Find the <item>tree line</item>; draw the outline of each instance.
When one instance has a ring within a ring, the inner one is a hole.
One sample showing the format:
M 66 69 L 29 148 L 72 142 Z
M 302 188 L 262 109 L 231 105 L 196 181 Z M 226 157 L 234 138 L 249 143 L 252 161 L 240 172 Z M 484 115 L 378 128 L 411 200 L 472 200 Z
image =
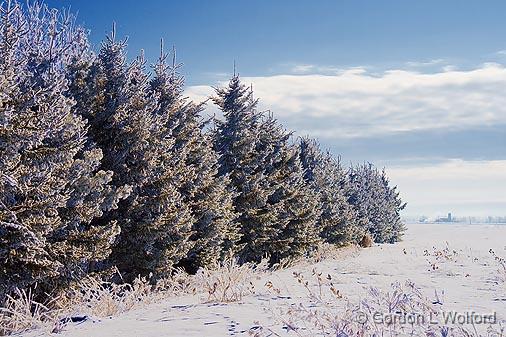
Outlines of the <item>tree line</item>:
M 223 113 L 222 117 L 209 120 L 204 119 L 206 104 L 193 102 L 184 95 L 184 80 L 174 54 L 163 53 L 150 68 L 142 52 L 130 63 L 126 56 L 127 40 L 117 38 L 114 27 L 96 54 L 90 47 L 85 29 L 77 25 L 73 16 L 36 3 L 24 7 L 14 1 L 7 1 L 1 8 L 0 45 L 0 300 L 16 288 L 37 287 L 40 292 L 65 287 L 91 274 L 107 275 L 114 266 L 122 275 L 121 282 L 129 282 L 138 275 L 148 276 L 155 280 L 166 277 L 178 266 L 192 273 L 202 267 L 210 267 L 229 256 L 236 257 L 242 264 L 268 258 L 271 264 L 310 253 L 322 242 L 338 245 L 357 244 L 367 233 L 378 243 L 399 241 L 403 231 L 399 213 L 405 206 L 384 172 L 367 163 L 347 168 L 310 138 L 296 138 L 269 113 L 260 110 L 251 90 L 235 73 L 227 86 L 216 88 L 212 101 Z

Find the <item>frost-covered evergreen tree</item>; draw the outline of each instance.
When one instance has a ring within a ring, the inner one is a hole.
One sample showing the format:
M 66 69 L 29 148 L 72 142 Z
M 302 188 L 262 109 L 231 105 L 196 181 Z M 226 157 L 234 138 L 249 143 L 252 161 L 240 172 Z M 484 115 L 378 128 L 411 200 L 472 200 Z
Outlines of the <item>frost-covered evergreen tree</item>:
M 311 187 L 318 195 L 322 211 L 318 221 L 318 227 L 320 231 L 320 236 L 327 242 L 334 244 L 342 245 L 351 242 L 357 242 L 362 238 L 363 230 L 357 226 L 356 216 L 355 212 L 349 203 L 346 196 L 349 185 L 347 177 L 347 173 L 342 167 L 339 160 L 334 158 L 331 154 L 322 152 L 317 141 L 307 138 L 301 138 L 299 145 L 300 147 L 300 156 L 305 172 L 304 178 Z
M 2 6 L 0 28 L 0 184 L 0 298 L 16 287 L 26 287 L 39 283 L 38 290 L 46 290 L 78 278 L 89 271 L 90 263 L 106 259 L 111 250 L 111 244 L 120 230 L 114 222 L 95 222 L 97 218 L 116 207 L 119 200 L 128 194 L 127 189 L 117 190 L 109 185 L 113 175 L 111 171 L 99 170 L 102 154 L 86 137 L 87 123 L 73 112 L 74 101 L 66 96 L 68 88 L 63 71 L 77 44 L 81 44 L 85 38 L 83 30 L 73 25 L 73 18 L 62 16 L 57 12 L 37 3 L 22 9 L 17 2 L 7 2 Z
M 155 114 L 158 109 L 158 97 L 150 88 L 150 81 L 145 69 L 145 62 L 142 54 L 131 65 L 127 65 L 125 53 L 126 41 L 116 41 L 114 28 L 111 36 L 107 37 L 97 57 L 88 68 L 86 62 L 74 63 L 68 76 L 73 81 L 71 87 L 74 91 L 74 95 L 87 104 L 82 114 L 90 121 L 90 136 L 102 149 L 104 153 L 102 168 L 114 171 L 113 182 L 115 186 L 131 186 L 132 192 L 128 199 L 120 203 L 118 210 L 110 213 L 104 218 L 117 221 L 121 228 L 121 233 L 116 241 L 111 260 L 126 276 L 127 281 L 139 274 L 146 275 L 153 273 L 154 277 L 161 277 L 170 273 L 172 266 L 186 256 L 191 246 L 188 239 L 191 234 L 192 215 L 179 190 L 178 176 L 183 172 L 176 172 L 177 164 L 182 161 L 177 156 L 177 152 L 171 151 L 175 143 L 171 137 L 172 131 L 165 121 L 168 116 Z
M 319 230 L 317 223 L 321 213 L 321 208 L 317 192 L 311 189 L 304 178 L 304 169 L 300 159 L 299 147 L 289 144 L 290 135 L 270 114 L 264 118 L 259 134 L 259 143 L 255 151 L 266 154 L 264 166 L 266 176 L 273 191 L 269 197 L 268 202 L 279 212 L 277 222 L 272 225 L 279 230 L 278 236 L 271 239 L 269 243 L 271 251 L 271 259 L 276 262 L 288 257 L 299 256 L 316 247 L 319 241 Z
M 183 96 L 184 78 L 178 72 L 181 65 L 177 63 L 174 49 L 171 65 L 166 63 L 167 55 L 163 54 L 163 44 L 160 58 L 154 68 L 154 77 L 151 82 L 151 88 L 155 93 L 158 100 L 158 108 L 155 115 L 172 131 L 171 136 L 174 142 L 174 146 L 167 150 L 170 155 L 181 159 L 176 163 L 172 164 L 177 167 L 176 172 L 180 191 L 184 201 L 189 207 L 194 220 L 190 240 L 194 244 L 187 257 L 178 263 L 193 273 L 200 267 L 209 267 L 219 261 L 226 253 L 235 249 L 235 243 L 239 240 L 238 228 L 235 222 L 236 215 L 233 210 L 232 199 L 233 195 L 228 189 L 228 178 L 218 176 L 218 157 L 212 146 L 212 140 L 209 135 L 203 132 L 205 124 L 202 118 L 203 105 L 196 105 Z
M 381 172 L 381 181 L 385 197 L 384 200 L 384 210 L 385 212 L 383 216 L 384 221 L 389 224 L 390 231 L 386 235 L 382 235 L 380 240 L 385 242 L 392 243 L 400 241 L 406 228 L 400 217 L 400 212 L 408 205 L 401 200 L 397 186 L 391 187 L 388 177 L 384 169 Z
M 348 200 L 357 213 L 359 225 L 371 234 L 375 242 L 382 243 L 386 242 L 391 243 L 398 241 L 401 237 L 404 229 L 400 216 L 400 211 L 405 208 L 406 204 L 402 202 L 397 191 L 396 187 L 390 187 L 388 179 L 384 170 L 380 171 L 371 164 L 367 163 L 350 168 L 349 173 L 350 188 L 348 191 Z
M 220 154 L 220 174 L 229 176 L 237 195 L 234 200 L 234 206 L 239 215 L 242 237 L 240 242 L 243 246 L 240 254 L 243 261 L 258 261 L 265 256 L 270 256 L 272 262 L 277 262 L 284 258 L 302 254 L 315 245 L 318 239 L 315 223 L 319 210 L 315 196 L 303 181 L 303 171 L 296 149 L 289 144 L 290 135 L 271 117 L 257 111 L 257 100 L 253 99 L 253 93 L 241 83 L 239 77 L 234 75 L 227 88 L 216 88 L 217 96 L 213 99 L 223 112 L 224 121 L 217 121 L 216 136 L 216 149 Z

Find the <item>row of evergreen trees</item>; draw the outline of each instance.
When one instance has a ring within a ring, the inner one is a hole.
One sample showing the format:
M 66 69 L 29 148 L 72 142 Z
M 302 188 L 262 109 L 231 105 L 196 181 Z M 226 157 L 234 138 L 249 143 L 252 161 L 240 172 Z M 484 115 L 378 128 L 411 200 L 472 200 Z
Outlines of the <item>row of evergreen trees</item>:
M 192 102 L 184 96 L 184 83 L 173 51 L 171 60 L 163 51 L 149 72 L 142 53 L 130 63 L 126 56 L 126 41 L 117 39 L 114 29 L 102 44 L 98 55 L 91 52 L 84 29 L 74 24 L 73 18 L 36 3 L 25 8 L 10 0 L 2 6 L 0 32 L 0 299 L 17 287 L 37 287 L 45 290 L 67 285 L 91 273 L 103 272 L 116 265 L 126 282 L 138 275 L 152 275 L 153 280 L 169 276 L 174 267 L 183 267 L 191 273 L 204 266 L 211 266 L 231 253 L 242 262 L 257 262 L 267 255 L 272 263 L 311 252 L 322 241 L 340 245 L 357 242 L 368 232 L 378 242 L 396 242 L 403 230 L 398 212 L 404 207 L 395 188 L 390 187 L 386 175 L 368 164 L 345 168 L 328 153 L 322 151 L 314 140 L 303 138 L 294 143 L 293 138 L 269 113 L 259 111 L 252 90 L 244 85 L 235 73 L 227 88 L 217 88 L 213 101 L 223 113 L 223 118 L 211 121 L 203 120 L 204 105 Z

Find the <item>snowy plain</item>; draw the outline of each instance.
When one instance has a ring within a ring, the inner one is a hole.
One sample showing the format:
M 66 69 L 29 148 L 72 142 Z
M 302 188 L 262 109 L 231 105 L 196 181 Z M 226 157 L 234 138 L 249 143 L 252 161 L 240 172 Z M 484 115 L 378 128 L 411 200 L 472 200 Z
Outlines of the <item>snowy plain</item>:
M 284 317 L 287 308 L 299 305 L 312 306 L 308 290 L 299 279 L 307 280 L 309 289 L 318 289 L 315 273 L 331 278 L 334 289 L 339 295 L 338 301 L 356 303 L 366 296 L 369 286 L 388 290 L 393 282 L 412 281 L 427 298 L 444 302 L 445 310 L 486 314 L 495 312 L 498 320 L 506 320 L 506 284 L 498 271 L 499 265 L 489 250 L 493 250 L 497 256 L 506 257 L 506 225 L 417 224 L 408 224 L 403 241 L 396 244 L 383 244 L 364 249 L 344 249 L 338 256 L 313 264 L 300 264 L 293 267 L 259 275 L 251 280 L 256 290 L 237 303 L 206 303 L 206 296 L 201 294 L 172 298 L 110 318 L 91 319 L 79 324 L 68 325 L 59 336 L 94 337 L 116 336 L 135 337 L 188 336 L 248 336 L 263 330 L 264 335 L 297 336 L 297 332 L 290 330 Z M 32 331 L 25 336 L 58 336 L 46 332 Z

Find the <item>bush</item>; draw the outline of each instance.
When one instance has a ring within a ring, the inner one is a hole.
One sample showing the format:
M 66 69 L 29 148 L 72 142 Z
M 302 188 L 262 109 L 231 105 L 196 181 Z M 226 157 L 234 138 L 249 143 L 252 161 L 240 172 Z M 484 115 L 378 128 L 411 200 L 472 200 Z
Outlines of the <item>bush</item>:
M 373 246 L 374 242 L 370 234 L 368 233 L 366 233 L 363 237 L 359 243 L 359 245 L 363 248 L 368 248 Z

